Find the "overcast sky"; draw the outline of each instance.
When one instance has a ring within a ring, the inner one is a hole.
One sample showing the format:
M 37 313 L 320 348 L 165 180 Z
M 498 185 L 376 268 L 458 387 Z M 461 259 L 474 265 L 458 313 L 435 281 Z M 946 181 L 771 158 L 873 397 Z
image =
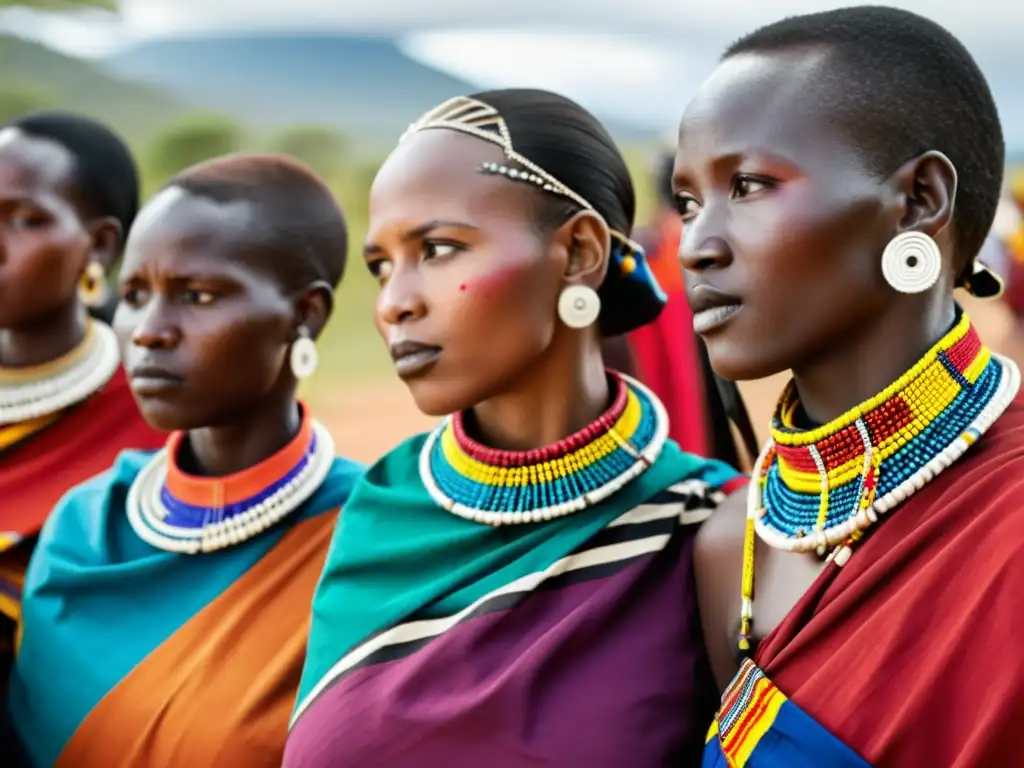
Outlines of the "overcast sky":
M 593 108 L 637 118 L 670 129 L 695 88 L 713 67 L 718 52 L 731 40 L 761 24 L 791 14 L 843 6 L 850 3 L 815 0 L 121 0 L 123 11 L 120 21 L 47 18 L 14 12 L 0 13 L 0 21 L 71 53 L 100 55 L 135 41 L 167 35 L 246 30 L 256 28 L 323 30 L 400 34 L 410 54 L 486 87 L 520 85 L 551 88 L 578 99 Z M 993 85 L 1011 141 L 1024 147 L 1024 88 L 1020 85 L 1024 64 L 1024 3 L 1019 0 L 896 0 L 889 4 L 924 13 L 954 31 L 975 54 Z

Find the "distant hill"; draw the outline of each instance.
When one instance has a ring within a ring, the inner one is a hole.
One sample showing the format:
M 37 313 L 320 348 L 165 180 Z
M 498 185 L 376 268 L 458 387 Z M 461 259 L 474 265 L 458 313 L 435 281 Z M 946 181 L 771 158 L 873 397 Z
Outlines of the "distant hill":
M 183 110 L 183 104 L 157 87 L 143 84 L 107 72 L 100 66 L 63 55 L 41 45 L 15 37 L 0 35 L 0 70 L 3 78 L 0 87 L 25 87 L 45 95 L 50 103 L 104 120 L 129 136 L 147 136 Z
M 110 71 L 161 87 L 188 102 L 230 114 L 252 124 L 269 126 L 309 122 L 335 125 L 353 137 L 390 145 L 412 120 L 423 111 L 451 97 L 477 91 L 480 87 L 417 61 L 402 51 L 395 38 L 311 33 L 248 33 L 244 34 L 173 38 L 146 42 L 104 61 Z M 651 132 L 609 121 L 608 128 L 619 138 L 647 140 Z
M 445 99 L 474 90 L 474 86 L 408 58 L 389 38 L 307 34 L 251 34 L 247 35 L 166 39 L 145 43 L 107 59 L 103 64 L 112 72 L 164 88 L 184 101 L 230 114 L 249 123 L 270 126 L 310 122 L 335 125 L 353 136 L 391 142 L 420 112 Z
M 423 111 L 450 97 L 478 91 L 480 87 L 419 62 L 405 53 L 394 38 L 311 33 L 253 34 L 168 38 L 139 44 L 106 59 L 85 61 L 66 56 L 37 43 L 0 34 L 0 88 L 28 89 L 46 95 L 48 103 L 101 118 L 134 139 L 146 140 L 163 125 L 187 111 L 210 110 L 232 117 L 259 130 L 301 123 L 333 125 L 364 145 L 390 147 L 404 128 Z M 619 140 L 645 142 L 652 137 L 650 132 L 621 121 L 605 121 Z

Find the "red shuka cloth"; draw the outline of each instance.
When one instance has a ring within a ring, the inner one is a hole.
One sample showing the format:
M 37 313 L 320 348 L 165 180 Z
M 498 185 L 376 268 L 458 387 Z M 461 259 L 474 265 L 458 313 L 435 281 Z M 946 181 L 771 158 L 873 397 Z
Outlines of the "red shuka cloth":
M 755 660 L 779 689 L 828 730 L 877 768 L 957 768 L 1022 765 L 1020 742 L 1024 716 L 1024 613 L 1020 611 L 1024 582 L 1024 399 L 1020 396 L 963 458 L 886 516 L 858 547 L 843 569 L 828 568 L 773 633 L 761 642 Z

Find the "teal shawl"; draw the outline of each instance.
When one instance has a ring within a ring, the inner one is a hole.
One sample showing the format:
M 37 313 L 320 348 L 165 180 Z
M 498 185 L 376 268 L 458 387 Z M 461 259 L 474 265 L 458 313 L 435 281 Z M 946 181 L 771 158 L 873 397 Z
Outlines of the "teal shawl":
M 615 519 L 683 480 L 694 479 L 718 489 L 739 475 L 725 464 L 683 453 L 674 442 L 668 441 L 655 464 L 605 501 L 574 514 L 543 523 L 494 527 L 466 520 L 441 509 L 427 493 L 418 473 L 418 459 L 427 435 L 420 435 L 404 442 L 376 463 L 355 486 L 336 531 L 313 602 L 313 621 L 294 721 L 327 681 L 333 665 L 372 636 L 411 619 L 428 619 L 455 614 L 486 594 L 525 575 L 541 571 L 574 551 Z

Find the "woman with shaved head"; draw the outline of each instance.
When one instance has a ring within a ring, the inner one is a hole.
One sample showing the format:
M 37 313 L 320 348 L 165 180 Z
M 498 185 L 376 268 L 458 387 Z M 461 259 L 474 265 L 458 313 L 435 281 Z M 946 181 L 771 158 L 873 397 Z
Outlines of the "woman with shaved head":
M 999 117 L 985 79 L 964 45 L 939 25 L 903 10 L 865 6 L 789 18 L 756 31 L 733 44 L 688 107 L 681 122 L 673 185 L 685 228 L 681 251 L 695 327 L 705 340 L 713 367 L 728 379 L 745 380 L 791 370 L 794 378 L 782 394 L 745 503 L 727 502 L 698 534 L 697 573 L 707 645 L 725 694 L 708 742 L 704 766 L 935 768 L 1020 765 L 1019 730 L 1024 718 L 1024 619 L 1018 605 L 1024 586 L 1024 413 L 1017 365 L 990 351 L 953 295 L 955 287 L 989 299 L 1000 294 L 1000 282 L 976 257 L 995 217 L 1005 160 Z
M 11 681 L 10 706 L 13 724 L 33 766 L 278 766 L 306 645 L 309 605 L 337 514 L 361 468 L 335 456 L 331 436 L 296 397 L 297 384 L 316 369 L 316 340 L 328 319 L 345 264 L 346 232 L 343 216 L 326 186 L 305 167 L 280 157 L 242 155 L 217 160 L 186 170 L 144 207 L 129 238 L 120 277 L 120 302 L 114 322 L 132 392 L 147 423 L 172 435 L 158 453 L 124 452 L 111 470 L 75 488 L 61 501 L 44 528 L 25 581 L 22 641 Z

